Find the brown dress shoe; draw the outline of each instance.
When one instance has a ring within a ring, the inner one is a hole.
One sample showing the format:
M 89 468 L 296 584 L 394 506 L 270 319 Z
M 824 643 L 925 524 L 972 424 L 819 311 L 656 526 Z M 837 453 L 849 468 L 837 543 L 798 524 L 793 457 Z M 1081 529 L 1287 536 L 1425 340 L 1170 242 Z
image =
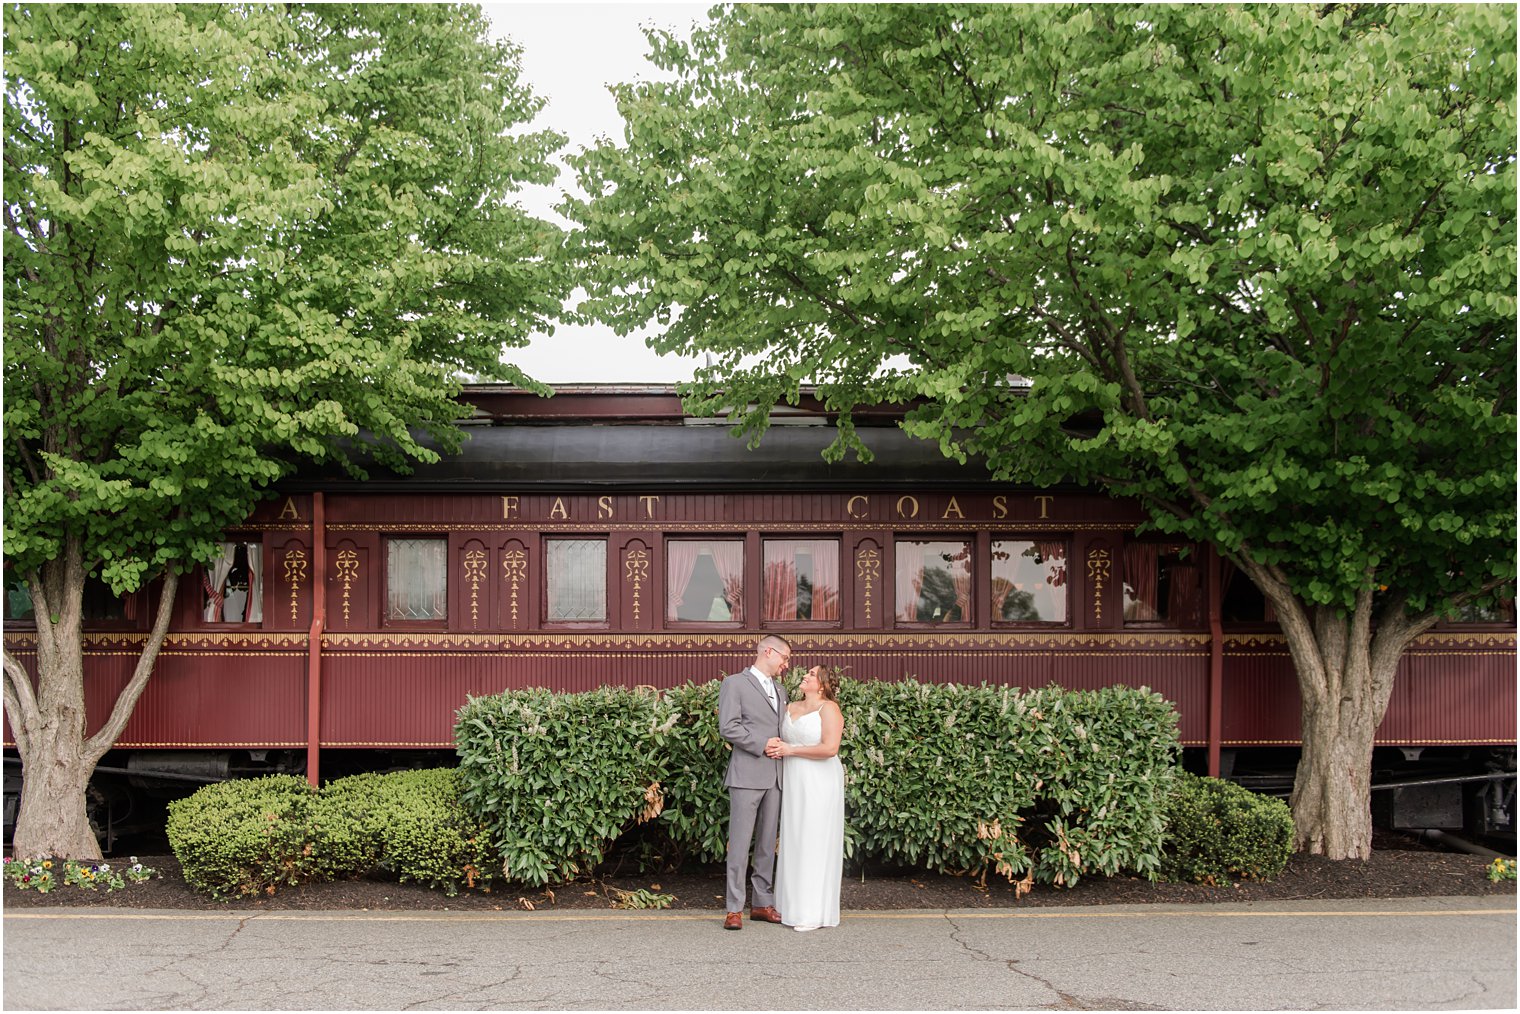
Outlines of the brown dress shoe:
M 779 912 L 773 907 L 764 906 L 762 907 L 752 907 L 750 911 L 750 917 L 752 921 L 762 921 L 777 924 L 782 923 L 782 918 Z
M 723 926 L 724 930 L 740 930 L 742 926 L 741 912 L 730 912 L 725 915 Z

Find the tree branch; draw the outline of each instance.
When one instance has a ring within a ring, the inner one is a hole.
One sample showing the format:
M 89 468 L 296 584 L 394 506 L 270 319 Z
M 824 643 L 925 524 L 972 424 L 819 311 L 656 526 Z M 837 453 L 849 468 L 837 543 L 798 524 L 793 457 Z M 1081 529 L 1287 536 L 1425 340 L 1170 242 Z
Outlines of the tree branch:
M 40 715 L 37 709 L 35 695 L 29 675 L 22 664 L 6 648 L 3 652 L 4 682 L 3 687 L 3 697 L 12 732 L 23 759 L 28 756 L 30 745 L 30 731 L 40 725 Z
M 154 624 L 143 647 L 131 678 L 119 694 L 105 723 L 83 746 L 88 763 L 94 765 L 111 748 L 125 727 L 152 672 L 169 627 L 179 578 L 179 571 L 170 567 L 165 576 Z

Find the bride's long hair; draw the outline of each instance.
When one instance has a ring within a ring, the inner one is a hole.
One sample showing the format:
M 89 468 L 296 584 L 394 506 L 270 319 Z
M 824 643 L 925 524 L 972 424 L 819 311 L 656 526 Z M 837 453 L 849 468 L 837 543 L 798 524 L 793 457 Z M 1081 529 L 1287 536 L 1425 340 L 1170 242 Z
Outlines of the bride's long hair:
M 840 679 L 838 671 L 822 669 L 819 674 L 818 678 L 820 695 L 826 700 L 837 703 L 837 695 Z

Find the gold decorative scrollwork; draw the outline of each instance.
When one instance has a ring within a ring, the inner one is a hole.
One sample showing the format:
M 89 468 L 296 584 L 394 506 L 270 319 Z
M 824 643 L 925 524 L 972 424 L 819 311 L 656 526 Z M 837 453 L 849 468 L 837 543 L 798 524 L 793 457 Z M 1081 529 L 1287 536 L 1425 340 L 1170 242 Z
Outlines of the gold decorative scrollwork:
M 626 580 L 632 582 L 633 619 L 636 623 L 640 619 L 641 597 L 641 590 L 643 582 L 648 579 L 650 554 L 647 549 L 637 548 L 628 551 L 625 563 Z
M 869 623 L 871 619 L 874 583 L 880 576 L 880 554 L 877 549 L 868 547 L 860 550 L 857 556 L 857 577 L 863 582 L 863 592 L 864 622 Z
M 1089 551 L 1087 558 L 1087 574 L 1092 586 L 1095 619 L 1101 620 L 1101 610 L 1104 586 L 1110 576 L 1111 560 L 1109 550 L 1102 548 L 1094 548 Z
M 479 588 L 488 571 L 488 553 L 481 549 L 472 549 L 465 552 L 463 565 L 466 578 L 470 582 L 472 626 L 478 626 L 479 596 Z
M 521 549 L 507 550 L 503 555 L 504 578 L 508 582 L 510 590 L 510 607 L 513 627 L 517 626 L 519 611 L 519 587 L 526 576 L 527 568 L 526 551 Z
M 356 551 L 351 549 L 339 550 L 336 558 L 335 569 L 342 582 L 343 594 L 342 602 L 344 623 L 347 624 L 350 618 L 351 598 L 351 585 L 358 577 L 360 569 L 359 559 Z
M 307 556 L 303 549 L 294 549 L 286 552 L 283 564 L 284 574 L 290 589 L 291 618 L 292 622 L 298 621 L 298 592 L 300 584 L 305 580 L 307 572 Z

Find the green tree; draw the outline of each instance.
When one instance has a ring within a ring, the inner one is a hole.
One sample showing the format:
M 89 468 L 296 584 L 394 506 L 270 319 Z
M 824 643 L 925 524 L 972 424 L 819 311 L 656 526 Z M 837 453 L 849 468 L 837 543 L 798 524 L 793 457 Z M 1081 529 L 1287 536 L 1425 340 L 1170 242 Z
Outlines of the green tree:
M 23 760 L 25 785 L 14 841 L 18 855 L 100 856 L 85 814 L 85 783 L 122 730 L 153 669 L 180 575 L 215 556 L 218 541 L 299 458 L 353 463 L 344 448 L 365 445 L 391 466 L 430 456 L 419 435 L 455 446 L 460 375 L 486 375 L 542 390 L 501 357 L 558 314 L 567 276 L 557 259 L 560 231 L 527 215 L 511 196 L 523 182 L 552 182 L 559 135 L 520 129 L 542 105 L 519 80 L 518 50 L 490 40 L 479 8 L 436 5 L 15 5 L 5 13 L 5 251 L 4 554 L 9 577 L 24 580 L 36 615 L 38 657 L 35 683 L 10 651 L 4 655 L 6 712 Z M 81 597 L 88 579 L 104 580 L 117 595 L 151 585 L 159 603 L 135 671 L 98 731 L 87 737 L 82 678 Z
M 956 456 L 980 455 L 996 477 L 1040 484 L 1070 478 L 1143 501 L 1156 529 L 1212 544 L 1258 585 L 1279 616 L 1299 678 L 1304 746 L 1292 801 L 1299 848 L 1340 858 L 1368 855 L 1370 751 L 1404 648 L 1445 614 L 1511 590 L 1515 576 L 1515 12 L 1506 6 L 1173 6 L 769 5 L 718 8 L 687 42 L 652 32 L 653 60 L 676 80 L 618 88 L 627 144 L 604 143 L 575 160 L 587 201 L 566 202 L 590 297 L 582 310 L 627 332 L 653 318 L 669 323 L 655 348 L 714 357 L 686 391 L 691 409 L 728 417 L 758 441 L 769 409 L 810 380 L 841 420 L 832 455 L 858 449 L 850 411 L 864 402 L 922 399 L 904 427 Z

